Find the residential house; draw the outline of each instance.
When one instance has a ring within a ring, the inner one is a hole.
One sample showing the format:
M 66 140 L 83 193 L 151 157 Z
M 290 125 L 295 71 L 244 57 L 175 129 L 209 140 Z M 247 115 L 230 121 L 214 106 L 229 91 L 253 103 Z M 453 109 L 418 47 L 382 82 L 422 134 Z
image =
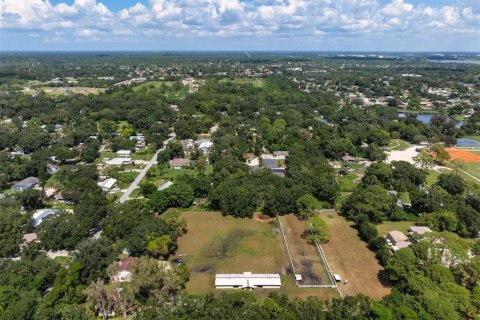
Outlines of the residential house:
M 32 218 L 33 218 L 34 222 L 34 227 L 37 227 L 42 222 L 44 218 L 50 215 L 57 214 L 61 211 L 58 209 L 41 209 L 36 211 L 35 211 Z
M 109 178 L 101 182 L 97 182 L 97 185 L 101 187 L 104 192 L 107 192 L 111 190 L 114 186 L 117 181 L 117 180 L 113 178 Z
M 169 161 L 169 163 L 170 167 L 174 169 L 182 169 L 182 168 L 190 166 L 190 160 L 185 158 L 175 158 Z
M 115 268 L 114 273 L 111 277 L 111 281 L 112 283 L 119 282 L 130 282 L 132 279 L 133 265 L 135 262 L 135 258 L 133 257 L 128 257 L 118 262 L 117 266 Z
M 273 174 L 281 177 L 285 177 L 285 168 L 279 166 L 278 161 L 279 160 L 273 159 L 263 159 L 262 162 L 262 167 L 265 168 L 270 169 Z
M 49 163 L 47 165 L 47 172 L 50 174 L 52 174 L 56 172 L 60 169 L 60 166 L 55 164 Z
M 411 245 L 411 243 L 408 238 L 403 232 L 399 231 L 391 231 L 386 235 L 387 243 L 391 248 L 394 252 L 399 250 L 400 249 L 407 247 Z
M 72 200 L 66 199 L 63 197 L 62 192 L 60 192 L 55 196 L 55 200 L 59 203 L 65 204 L 68 205 L 72 205 L 75 203 Z
M 279 289 L 281 286 L 281 279 L 279 274 L 254 274 L 250 272 L 245 272 L 242 274 L 217 274 L 215 277 L 215 289 L 251 289 L 262 288 Z
M 132 163 L 132 159 L 130 158 L 114 158 L 105 161 L 106 165 L 114 166 L 118 166 L 130 164 Z
M 342 161 L 347 162 L 352 162 L 357 161 L 357 158 L 354 157 L 349 155 L 347 152 L 342 158 Z
M 276 159 L 281 160 L 285 160 L 289 155 L 288 151 L 274 151 L 273 153 L 273 157 Z
M 204 154 L 208 154 L 210 150 L 210 149 L 213 145 L 214 144 L 210 141 L 203 141 L 198 145 L 198 149 Z
M 131 150 L 119 150 L 116 152 L 117 156 L 122 157 L 130 157 L 131 155 Z
M 29 177 L 27 178 L 22 180 L 11 187 L 12 190 L 15 191 L 22 191 L 35 188 L 38 184 L 39 183 L 39 179 L 35 177 Z

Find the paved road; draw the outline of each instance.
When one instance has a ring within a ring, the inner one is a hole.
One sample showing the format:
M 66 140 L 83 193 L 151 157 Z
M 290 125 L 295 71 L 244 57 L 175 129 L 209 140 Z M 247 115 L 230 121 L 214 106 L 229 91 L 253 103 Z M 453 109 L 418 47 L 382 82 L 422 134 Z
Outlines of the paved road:
M 147 164 L 140 172 L 139 174 L 129 187 L 126 190 L 119 199 L 119 202 L 122 203 L 130 199 L 130 196 L 134 189 L 135 190 L 138 186 L 138 185 L 145 176 L 148 170 L 156 163 L 158 154 L 165 149 L 165 147 L 173 138 L 173 137 L 164 141 L 164 145 L 158 150 L 156 152 L 149 162 Z

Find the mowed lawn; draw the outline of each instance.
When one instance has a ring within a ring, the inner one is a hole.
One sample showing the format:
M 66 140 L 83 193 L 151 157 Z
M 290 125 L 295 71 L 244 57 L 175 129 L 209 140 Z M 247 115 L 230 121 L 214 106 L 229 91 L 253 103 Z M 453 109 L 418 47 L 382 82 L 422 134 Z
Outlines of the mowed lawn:
M 187 221 L 187 233 L 178 240 L 178 247 L 177 254 L 187 254 L 187 262 L 192 276 L 187 286 L 187 290 L 193 293 L 202 293 L 214 290 L 214 277 L 216 273 L 242 273 L 246 271 L 257 273 L 284 273 L 287 261 L 284 256 L 279 228 L 274 224 L 256 222 L 250 219 L 242 219 L 229 216 L 225 217 L 218 213 L 210 212 L 185 212 L 183 216 Z
M 386 235 L 388 232 L 393 231 L 401 231 L 406 234 L 408 233 L 408 228 L 415 225 L 415 223 L 411 221 L 385 221 L 377 226 L 378 234 L 382 236 Z
M 338 283 L 338 289 L 343 296 L 350 295 L 352 296 L 361 293 L 375 299 L 379 299 L 390 293 L 390 289 L 382 284 L 378 278 L 383 268 L 378 262 L 373 252 L 367 248 L 366 243 L 359 239 L 357 231 L 353 228 L 351 223 L 333 211 L 322 215 L 330 228 L 331 234 L 331 240 L 326 244 L 322 245 L 323 249 L 332 272 L 340 275 L 343 281 L 347 280 L 349 283 Z
M 182 215 L 187 221 L 188 232 L 178 239 L 178 247 L 177 254 L 187 254 L 186 262 L 190 270 L 190 280 L 187 284 L 187 291 L 196 294 L 211 292 L 219 293 L 232 290 L 214 290 L 214 278 L 216 273 L 242 273 L 246 271 L 257 273 L 280 273 L 282 277 L 282 289 L 259 289 L 255 290 L 257 297 L 262 298 L 267 296 L 269 292 L 285 293 L 292 297 L 305 298 L 309 296 L 316 296 L 322 299 L 339 298 L 338 290 L 332 289 L 304 289 L 296 287 L 292 273 L 288 272 L 291 268 L 281 234 L 276 222 L 268 223 L 222 215 L 214 212 L 196 211 L 187 211 Z

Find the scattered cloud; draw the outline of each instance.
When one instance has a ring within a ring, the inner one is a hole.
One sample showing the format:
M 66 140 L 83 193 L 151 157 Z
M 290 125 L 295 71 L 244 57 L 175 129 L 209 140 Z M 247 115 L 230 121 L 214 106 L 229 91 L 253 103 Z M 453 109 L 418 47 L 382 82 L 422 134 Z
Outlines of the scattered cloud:
M 467 0 L 452 1 L 450 5 L 427 6 L 412 0 L 392 0 L 388 3 L 377 0 L 203 0 L 152 0 L 115 10 L 98 0 L 76 0 L 70 4 L 64 1 L 54 5 L 48 0 L 2 0 L 0 6 L 0 28 L 2 32 L 19 33 L 33 33 L 41 35 L 46 42 L 59 41 L 99 41 L 103 37 L 127 40 L 140 37 L 149 38 L 158 38 L 164 36 L 180 38 L 212 37 L 233 38 L 237 37 L 306 38 L 338 38 L 425 37 L 438 37 L 444 34 L 467 36 L 480 39 L 480 2 Z

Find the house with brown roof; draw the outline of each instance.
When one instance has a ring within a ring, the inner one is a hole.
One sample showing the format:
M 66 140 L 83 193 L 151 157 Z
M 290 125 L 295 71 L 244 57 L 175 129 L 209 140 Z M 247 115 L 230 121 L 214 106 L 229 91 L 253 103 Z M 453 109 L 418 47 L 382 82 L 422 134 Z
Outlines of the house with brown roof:
M 173 169 L 182 169 L 182 168 L 190 166 L 190 160 L 185 158 L 175 158 L 169 161 L 169 163 L 170 167 Z
M 111 277 L 111 281 L 112 283 L 117 282 L 129 282 L 132 280 L 133 266 L 134 262 L 135 264 L 135 258 L 133 257 L 128 257 L 118 262 L 113 275 Z

